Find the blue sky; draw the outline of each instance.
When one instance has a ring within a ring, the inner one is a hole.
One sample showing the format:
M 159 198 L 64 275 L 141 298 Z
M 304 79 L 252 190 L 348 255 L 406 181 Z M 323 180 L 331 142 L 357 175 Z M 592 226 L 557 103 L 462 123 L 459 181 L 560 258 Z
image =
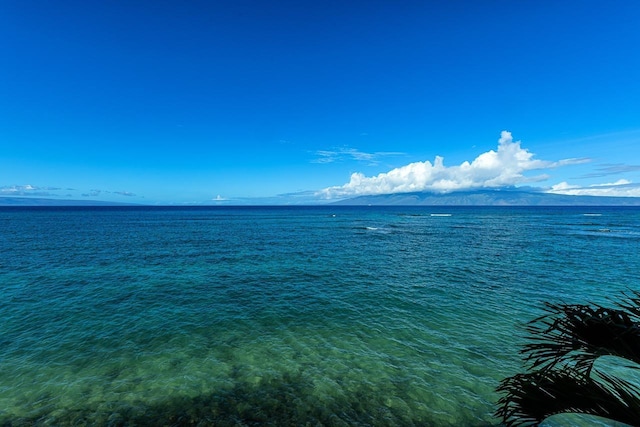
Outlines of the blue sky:
M 418 190 L 436 191 L 507 186 L 527 186 L 564 194 L 640 195 L 640 31 L 640 1 L 374 1 L 66 1 L 0 0 L 0 195 L 165 204 L 312 203 L 365 194 Z

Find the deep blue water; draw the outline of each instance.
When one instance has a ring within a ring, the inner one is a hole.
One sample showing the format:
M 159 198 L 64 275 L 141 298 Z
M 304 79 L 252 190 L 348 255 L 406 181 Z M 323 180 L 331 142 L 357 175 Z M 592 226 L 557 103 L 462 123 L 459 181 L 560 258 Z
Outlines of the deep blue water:
M 598 208 L 326 207 L 154 208 L 0 208 L 0 424 L 29 425 L 201 425 L 495 425 L 495 387 L 501 379 L 523 369 L 517 351 L 522 342 L 521 324 L 540 314 L 542 302 L 606 302 L 628 289 L 640 289 L 640 208 Z

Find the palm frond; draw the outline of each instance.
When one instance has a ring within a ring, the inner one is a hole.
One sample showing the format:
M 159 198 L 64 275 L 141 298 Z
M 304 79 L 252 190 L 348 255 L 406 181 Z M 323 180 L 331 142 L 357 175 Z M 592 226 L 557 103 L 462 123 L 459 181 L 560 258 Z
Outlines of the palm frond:
M 537 425 L 550 416 L 562 413 L 572 413 L 596 415 L 632 425 L 639 425 L 640 419 L 640 391 L 637 386 L 626 381 L 606 374 L 599 374 L 601 378 L 597 381 L 576 371 L 540 370 L 505 378 L 496 390 L 505 394 L 498 402 L 499 407 L 495 415 L 501 418 L 506 426 Z
M 546 314 L 530 322 L 526 327 L 530 337 L 530 343 L 526 344 L 521 351 L 531 368 L 547 370 L 561 363 L 571 366 L 579 371 L 588 373 L 597 357 L 605 355 L 615 355 L 640 364 L 640 304 L 640 295 L 636 294 L 636 298 L 617 309 L 606 308 L 601 306 L 550 304 L 545 305 Z
M 627 291 L 629 292 L 623 292 L 623 296 L 626 302 L 620 302 L 616 304 L 620 309 L 627 311 L 630 315 L 634 317 L 636 321 L 640 322 L 640 292 L 632 290 Z
M 498 403 L 499 407 L 495 414 L 508 426 L 525 425 L 537 425 L 550 416 L 562 413 L 590 414 L 633 425 L 640 426 L 640 386 L 622 378 L 619 372 L 601 372 L 603 365 L 593 365 L 599 357 L 612 355 L 625 359 L 632 369 L 640 369 L 640 292 L 633 291 L 624 294 L 624 302 L 615 304 L 613 309 L 594 304 L 588 305 L 546 304 L 544 315 L 528 323 L 526 327 L 529 341 L 521 350 L 530 371 L 507 378 L 500 383 L 497 391 L 503 394 Z M 604 369 L 613 367 L 605 364 Z

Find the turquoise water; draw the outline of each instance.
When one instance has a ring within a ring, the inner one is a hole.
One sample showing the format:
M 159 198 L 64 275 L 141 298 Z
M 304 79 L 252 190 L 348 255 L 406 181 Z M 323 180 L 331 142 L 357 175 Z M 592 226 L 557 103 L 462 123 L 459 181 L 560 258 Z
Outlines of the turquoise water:
M 520 324 L 538 315 L 543 301 L 604 302 L 626 289 L 639 289 L 640 253 L 640 208 L 588 208 L 278 207 L 242 208 L 6 208 L 0 209 L 0 425 L 43 425 L 498 425 L 492 415 L 497 398 L 494 389 L 501 379 L 522 370 L 517 348 L 522 342 Z

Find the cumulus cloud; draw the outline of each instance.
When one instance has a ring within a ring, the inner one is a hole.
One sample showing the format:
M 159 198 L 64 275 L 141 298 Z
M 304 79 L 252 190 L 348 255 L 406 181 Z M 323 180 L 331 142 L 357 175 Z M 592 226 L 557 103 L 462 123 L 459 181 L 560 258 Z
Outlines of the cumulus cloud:
M 466 161 L 457 166 L 445 166 L 443 157 L 437 156 L 432 164 L 430 161 L 412 163 L 372 177 L 367 177 L 361 173 L 352 174 L 349 182 L 341 186 L 330 187 L 320 191 L 319 195 L 328 198 L 423 191 L 446 192 L 469 189 L 506 187 L 523 183 L 541 181 L 547 179 L 548 175 L 527 176 L 523 173 L 530 171 L 553 168 L 565 165 L 588 162 L 588 159 L 567 159 L 553 162 L 535 159 L 533 153 L 521 147 L 521 141 L 514 141 L 510 132 L 502 131 L 497 150 L 491 150 L 481 154 L 471 162 Z
M 640 197 L 640 184 L 635 184 L 628 180 L 624 179 L 611 183 L 595 184 L 587 186 L 573 185 L 566 182 L 562 182 L 553 186 L 546 192 L 558 194 L 581 196 L 601 196 L 624 197 Z

